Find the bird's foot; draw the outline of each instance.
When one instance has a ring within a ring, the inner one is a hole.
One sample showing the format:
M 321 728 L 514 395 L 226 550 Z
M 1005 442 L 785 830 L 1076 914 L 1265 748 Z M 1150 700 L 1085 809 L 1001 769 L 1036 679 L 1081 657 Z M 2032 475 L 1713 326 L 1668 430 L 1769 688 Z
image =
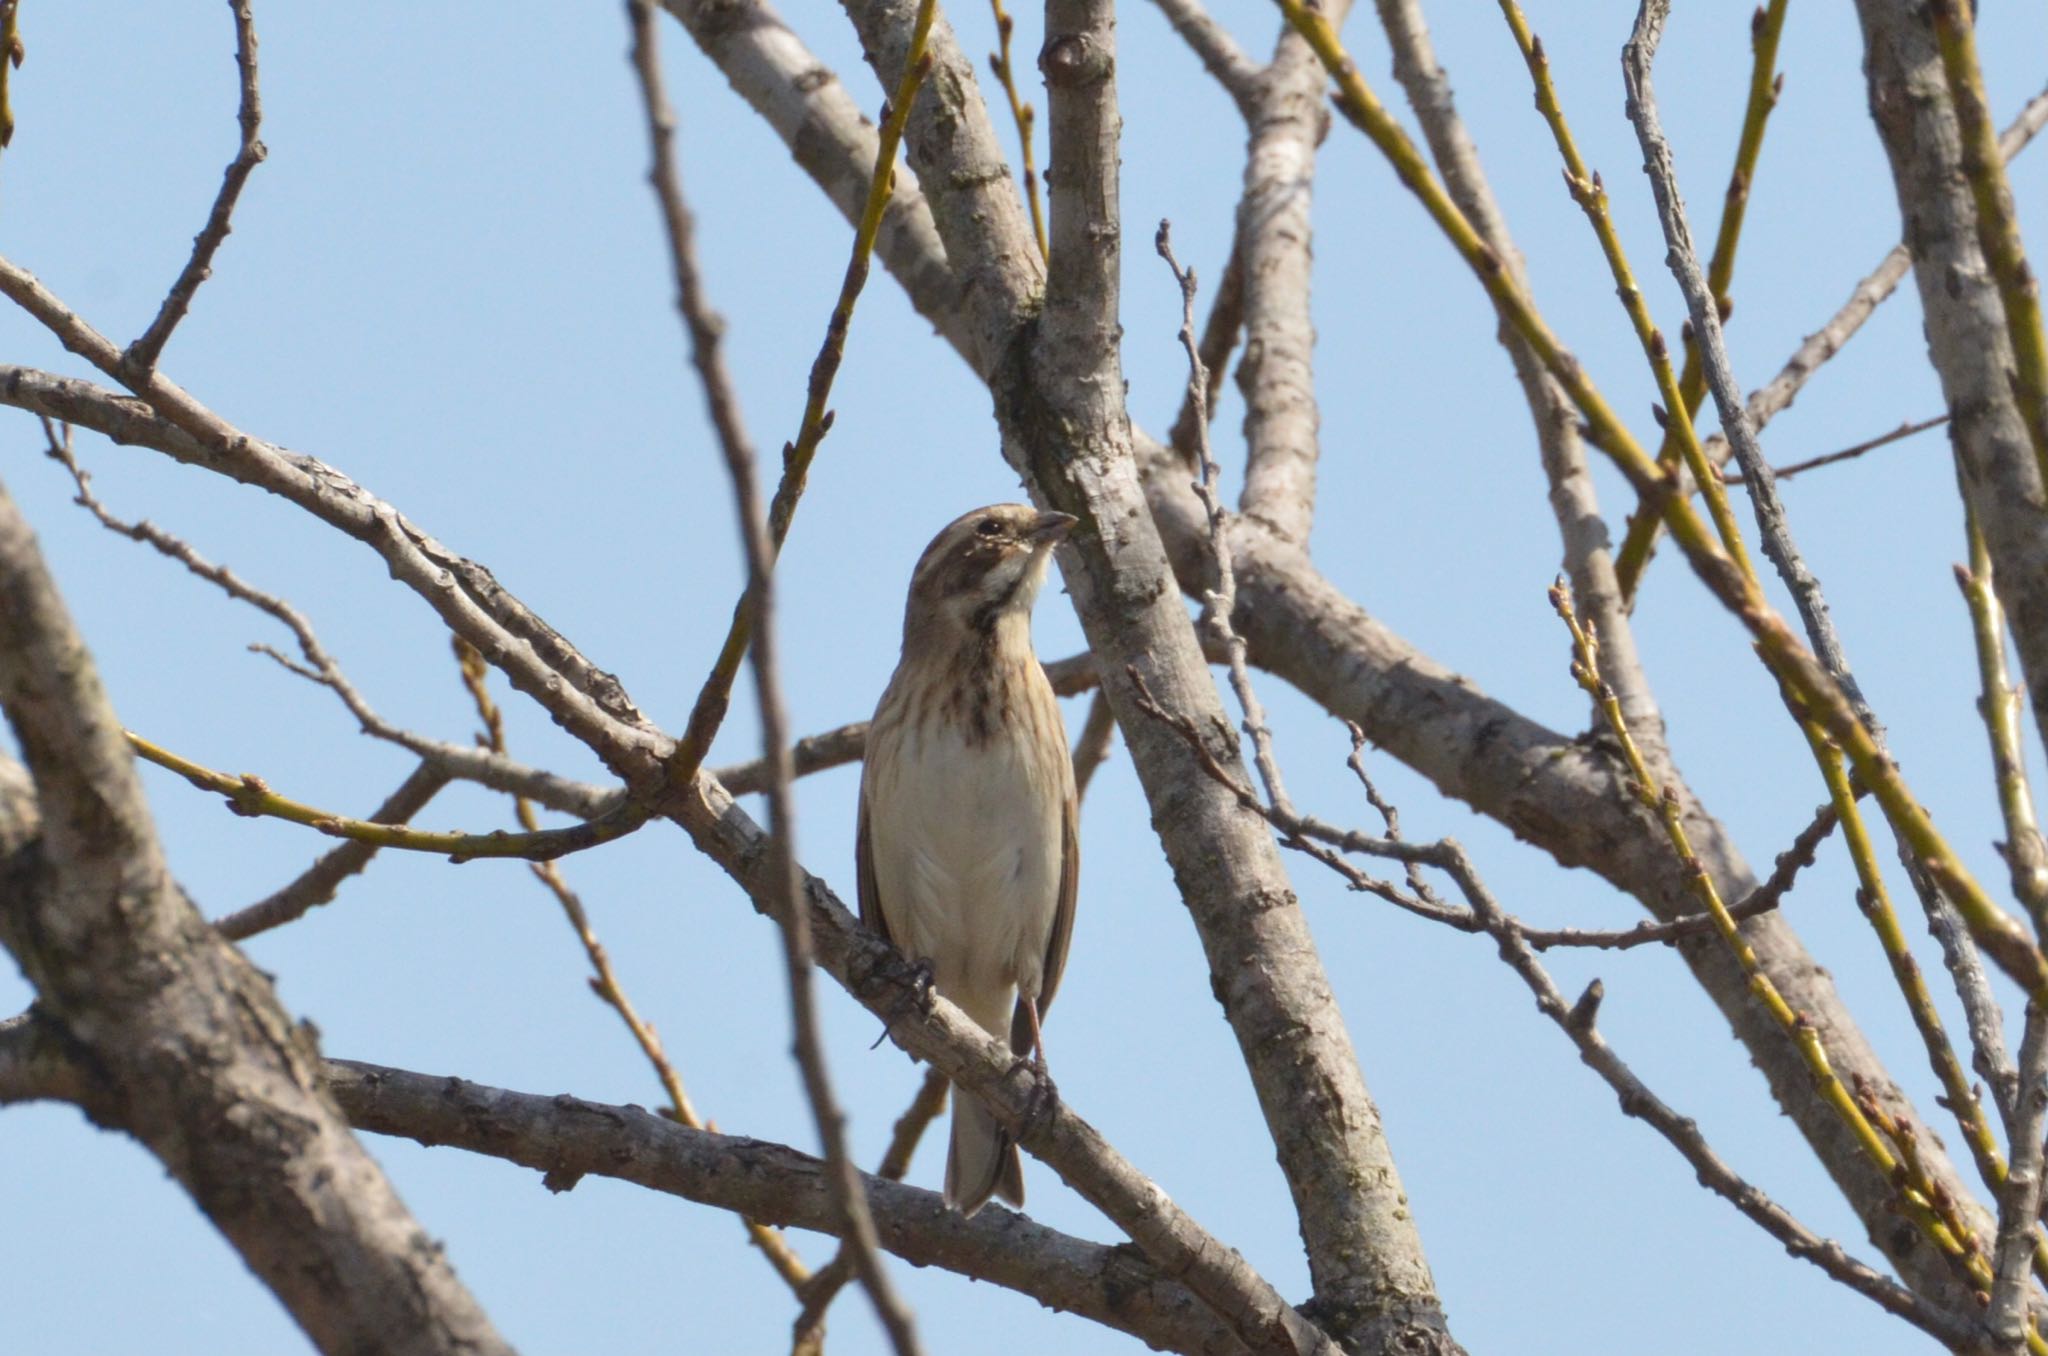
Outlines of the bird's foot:
M 935 975 L 933 965 L 929 958 L 922 958 L 913 963 L 912 988 L 915 1002 L 921 1014 L 928 1017 L 935 1011 Z
M 871 1048 L 877 1047 L 888 1038 L 889 1028 L 913 1009 L 926 1018 L 931 1016 L 935 1007 L 935 985 L 933 968 L 929 959 L 921 959 L 911 963 L 911 975 L 907 992 L 900 993 L 891 1005 L 885 1020 L 884 1029 Z
M 1040 1054 L 1030 1058 L 1018 1060 L 1015 1067 L 1029 1070 L 1033 1074 L 1020 1123 L 1019 1138 L 1028 1137 L 1041 1122 L 1049 1119 L 1060 1103 L 1060 1095 Z

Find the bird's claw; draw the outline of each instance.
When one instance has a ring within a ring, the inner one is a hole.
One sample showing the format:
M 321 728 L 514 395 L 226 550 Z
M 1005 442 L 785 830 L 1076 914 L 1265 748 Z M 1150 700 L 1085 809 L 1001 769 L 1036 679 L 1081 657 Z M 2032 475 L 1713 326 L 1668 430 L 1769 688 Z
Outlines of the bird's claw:
M 1028 1137 L 1040 1123 L 1049 1118 L 1060 1103 L 1060 1095 L 1049 1073 L 1042 1057 L 1035 1056 L 1027 1059 L 1020 1059 L 1015 1067 L 1029 1070 L 1033 1076 L 1030 1083 L 1020 1121 L 1019 1138 Z
M 935 977 L 933 965 L 928 957 L 914 962 L 911 983 L 915 1002 L 922 1015 L 930 1017 L 935 1009 Z

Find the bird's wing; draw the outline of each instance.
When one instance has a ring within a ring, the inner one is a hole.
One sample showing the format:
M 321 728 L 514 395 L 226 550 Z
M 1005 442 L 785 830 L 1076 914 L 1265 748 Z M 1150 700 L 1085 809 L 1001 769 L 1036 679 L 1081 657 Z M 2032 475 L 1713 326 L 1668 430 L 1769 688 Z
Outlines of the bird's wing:
M 857 884 L 859 916 L 862 925 L 894 945 L 881 904 L 876 879 L 867 794 L 864 787 L 859 802 L 856 850 Z
M 1076 911 L 1078 880 L 1078 799 L 1069 789 L 1062 811 L 1062 853 L 1058 903 L 1046 949 L 1041 990 L 1036 1001 L 1041 1022 L 1058 988 L 1067 957 Z M 1032 1048 L 1028 1018 L 1020 1006 L 1013 1019 L 1011 1044 L 1014 1051 L 1021 1054 Z

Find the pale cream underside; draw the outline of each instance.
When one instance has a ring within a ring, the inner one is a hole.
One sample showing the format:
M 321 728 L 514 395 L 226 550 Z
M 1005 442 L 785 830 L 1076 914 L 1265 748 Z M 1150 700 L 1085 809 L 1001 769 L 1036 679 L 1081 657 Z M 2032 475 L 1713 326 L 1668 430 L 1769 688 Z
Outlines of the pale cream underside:
M 970 745 L 963 730 L 942 724 L 926 738 L 903 730 L 893 757 L 869 749 L 867 791 L 876 893 L 890 934 L 909 957 L 930 960 L 937 988 L 987 1030 L 1007 1037 L 1018 988 L 1035 996 L 1041 991 L 1045 953 L 1058 904 L 1062 859 L 1062 812 L 1072 774 L 1058 733 L 1050 743 L 1061 752 L 1052 768 L 1033 757 L 1020 712 L 1020 722 L 985 743 Z M 1037 718 L 1058 717 L 1049 690 Z

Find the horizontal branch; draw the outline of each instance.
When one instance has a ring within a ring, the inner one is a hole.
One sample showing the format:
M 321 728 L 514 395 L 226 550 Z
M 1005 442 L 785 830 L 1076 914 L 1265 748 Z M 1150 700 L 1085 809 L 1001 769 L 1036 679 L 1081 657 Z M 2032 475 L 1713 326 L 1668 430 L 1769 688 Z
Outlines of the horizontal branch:
M 481 833 L 418 830 L 402 824 L 342 817 L 280 795 L 254 774 L 227 774 L 211 770 L 128 731 L 128 746 L 139 756 L 182 777 L 197 788 L 225 796 L 229 810 L 243 816 L 276 818 L 308 827 L 326 835 L 376 847 L 441 854 L 458 863 L 484 858 L 511 858 L 543 862 L 624 837 L 646 825 L 652 812 L 632 802 L 622 802 L 597 819 L 561 828 L 520 834 L 497 830 Z
M 328 1087 L 355 1128 L 488 1155 L 540 1171 L 549 1190 L 567 1191 L 584 1175 L 607 1176 L 786 1227 L 838 1235 L 841 1216 L 832 1204 L 822 1161 L 782 1145 L 685 1127 L 635 1106 L 604 1105 L 569 1097 L 525 1094 L 449 1078 L 332 1059 L 325 1065 Z M 1245 1350 L 1190 1292 L 1126 1246 L 1104 1246 L 1061 1233 L 996 1205 L 968 1218 L 945 1208 L 935 1193 L 863 1173 L 861 1180 L 883 1246 L 916 1265 L 933 1266 L 1018 1291 L 1050 1307 L 1083 1316 L 1168 1350 L 1219 1355 Z

